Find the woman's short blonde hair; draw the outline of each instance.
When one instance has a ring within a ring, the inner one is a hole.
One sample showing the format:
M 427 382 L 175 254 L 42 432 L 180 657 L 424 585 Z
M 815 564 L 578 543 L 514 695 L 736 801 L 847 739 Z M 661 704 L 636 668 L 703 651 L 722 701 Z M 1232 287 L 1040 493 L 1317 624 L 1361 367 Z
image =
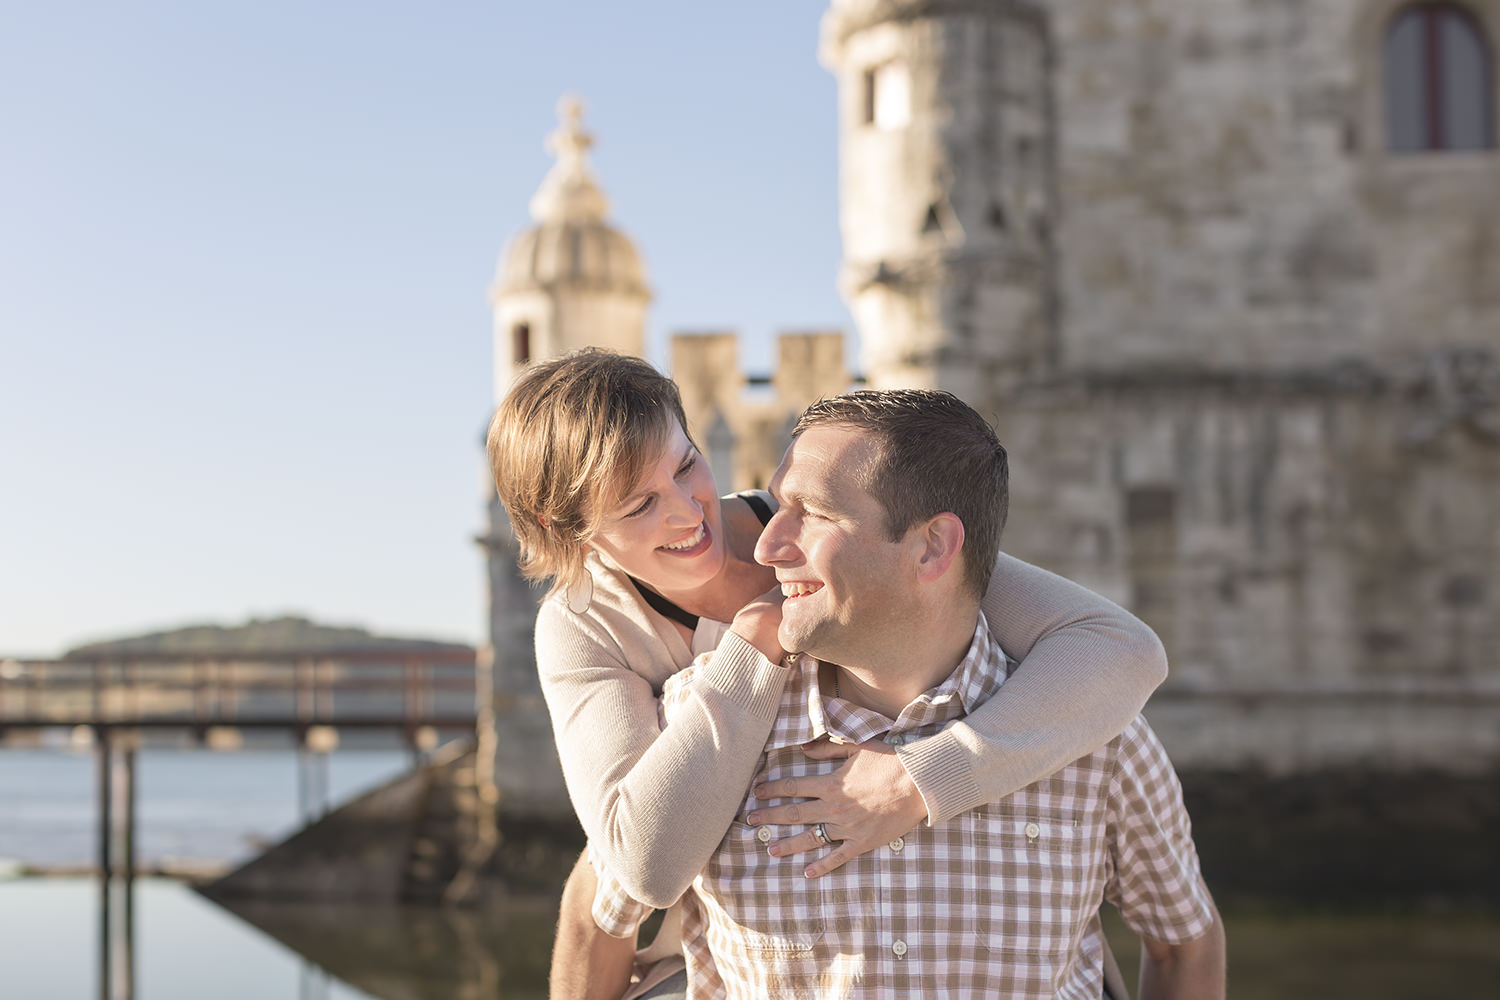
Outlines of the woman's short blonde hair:
M 552 592 L 569 586 L 583 575 L 586 547 L 606 513 L 628 493 L 649 463 L 655 462 L 675 421 L 687 429 L 677 385 L 642 359 L 588 347 L 555 359 L 533 363 L 522 372 L 493 416 L 487 435 L 487 450 L 498 493 L 507 510 L 520 548 L 519 566 L 526 579 L 552 579 Z

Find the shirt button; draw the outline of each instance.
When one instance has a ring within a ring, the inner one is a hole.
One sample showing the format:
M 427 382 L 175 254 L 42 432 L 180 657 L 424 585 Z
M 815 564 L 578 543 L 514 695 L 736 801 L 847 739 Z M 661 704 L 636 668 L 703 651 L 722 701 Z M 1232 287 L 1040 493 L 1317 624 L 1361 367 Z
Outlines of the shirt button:
M 1029 840 L 1036 840 L 1040 833 L 1040 827 L 1034 822 L 1028 822 L 1025 828 L 1025 834 Z
M 886 742 L 892 746 L 903 746 L 907 741 L 907 737 L 900 734 L 888 736 Z
M 894 955 L 899 958 L 903 957 L 907 952 L 907 944 L 898 938 L 893 944 L 891 949 Z
M 900 853 L 904 847 L 904 838 L 898 837 L 889 843 L 889 847 L 892 852 Z
M 758 828 L 756 835 L 757 839 L 762 843 L 768 843 L 772 838 L 772 832 L 769 827 L 762 827 Z

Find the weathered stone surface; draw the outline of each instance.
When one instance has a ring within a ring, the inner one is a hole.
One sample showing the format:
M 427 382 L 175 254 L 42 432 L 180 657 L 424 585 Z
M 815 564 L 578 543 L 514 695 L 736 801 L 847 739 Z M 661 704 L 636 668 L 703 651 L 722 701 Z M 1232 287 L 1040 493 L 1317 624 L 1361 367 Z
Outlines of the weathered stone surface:
M 1324 5 L 1262 0 L 1065 0 L 1047 5 L 834 1 L 825 20 L 823 57 L 840 81 L 841 188 L 846 284 L 871 384 L 948 387 L 995 418 L 1013 459 L 1012 512 L 1006 548 L 1101 590 L 1138 612 L 1162 634 L 1174 666 L 1165 711 L 1178 759 L 1190 764 L 1298 769 L 1369 764 L 1466 769 L 1500 754 L 1500 429 L 1500 151 L 1402 156 L 1385 150 L 1379 57 L 1383 30 L 1398 3 Z M 1026 233 L 986 231 L 976 189 L 1023 192 L 1048 224 L 1025 272 Z M 869 71 L 895 59 L 910 69 L 911 125 L 893 130 L 868 121 Z M 1500 37 L 1500 2 L 1469 4 L 1493 38 Z M 936 230 L 913 222 L 925 203 L 952 210 Z M 1043 156 L 1026 159 L 1020 135 L 1041 137 Z

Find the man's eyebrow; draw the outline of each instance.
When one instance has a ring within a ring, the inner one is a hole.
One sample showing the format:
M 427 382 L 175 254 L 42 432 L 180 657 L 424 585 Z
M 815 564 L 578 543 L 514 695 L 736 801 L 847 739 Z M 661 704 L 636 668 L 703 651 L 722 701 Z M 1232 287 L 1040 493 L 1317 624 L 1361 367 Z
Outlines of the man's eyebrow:
M 791 502 L 801 506 L 809 506 L 820 511 L 837 512 L 839 508 L 831 495 L 804 487 L 794 486 L 791 490 L 783 490 L 783 495 L 777 499 L 782 502 Z

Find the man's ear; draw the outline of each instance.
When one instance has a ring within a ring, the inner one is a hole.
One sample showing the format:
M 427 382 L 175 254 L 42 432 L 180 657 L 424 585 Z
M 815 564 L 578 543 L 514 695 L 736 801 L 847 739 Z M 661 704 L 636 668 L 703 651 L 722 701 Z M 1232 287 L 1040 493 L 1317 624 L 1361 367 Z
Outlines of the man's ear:
M 950 512 L 942 512 L 918 527 L 922 544 L 918 557 L 917 570 L 918 580 L 922 582 L 935 582 L 960 565 L 959 560 L 965 536 L 964 527 L 960 519 Z

